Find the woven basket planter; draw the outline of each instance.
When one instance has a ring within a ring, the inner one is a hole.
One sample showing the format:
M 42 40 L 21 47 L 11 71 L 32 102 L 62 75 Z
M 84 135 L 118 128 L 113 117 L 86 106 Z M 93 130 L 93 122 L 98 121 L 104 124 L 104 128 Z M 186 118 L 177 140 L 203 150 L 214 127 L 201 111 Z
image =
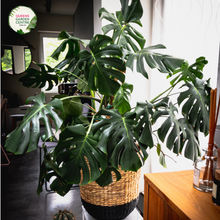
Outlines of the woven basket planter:
M 139 183 L 141 170 L 140 168 L 137 172 L 133 172 L 129 171 L 125 172 L 120 170 L 121 175 L 121 179 L 117 182 L 113 172 L 113 178 L 114 182 L 106 187 L 100 187 L 95 181 L 80 187 L 81 198 L 84 207 L 90 215 L 94 218 L 98 220 L 120 220 L 125 218 L 133 211 L 137 204 L 139 196 Z

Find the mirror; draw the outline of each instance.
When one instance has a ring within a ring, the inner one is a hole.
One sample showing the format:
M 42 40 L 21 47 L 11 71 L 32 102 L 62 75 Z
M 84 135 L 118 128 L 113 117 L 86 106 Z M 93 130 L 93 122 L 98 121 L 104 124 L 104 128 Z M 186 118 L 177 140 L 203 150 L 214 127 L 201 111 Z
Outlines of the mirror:
M 23 72 L 28 68 L 31 63 L 31 52 L 28 46 L 18 45 L 2 45 L 1 52 L 1 65 L 2 71 L 3 71 L 9 74 L 19 74 Z

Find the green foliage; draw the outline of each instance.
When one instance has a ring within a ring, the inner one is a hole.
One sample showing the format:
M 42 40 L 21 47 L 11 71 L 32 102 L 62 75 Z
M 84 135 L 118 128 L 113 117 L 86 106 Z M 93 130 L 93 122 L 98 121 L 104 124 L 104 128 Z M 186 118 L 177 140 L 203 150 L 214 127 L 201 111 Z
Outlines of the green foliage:
M 25 71 L 30 65 L 32 60 L 31 53 L 30 49 L 25 48 Z
M 28 87 L 37 88 L 35 87 L 42 88 L 45 86 L 46 82 L 50 83 L 49 84 L 48 88 L 45 90 L 51 90 L 53 87 L 53 83 L 58 84 L 58 78 L 57 76 L 53 74 L 54 70 L 54 69 L 49 66 L 45 64 L 37 64 L 39 68 L 40 66 L 41 71 L 34 69 L 31 68 L 26 71 L 26 75 L 20 77 L 18 81 L 23 83 L 23 86 Z
M 5 49 L 4 51 L 4 55 L 1 59 L 2 70 L 4 70 L 2 71 L 10 69 L 14 68 L 12 66 L 12 53 L 10 49 Z
M 145 41 L 142 35 L 132 27 L 132 22 L 141 26 L 140 20 L 143 10 L 139 0 L 121 0 L 122 10 L 114 15 L 103 8 L 98 12 L 102 19 L 107 19 L 110 23 L 103 27 L 104 35 L 96 35 L 89 41 L 87 48 L 80 49 L 80 44 L 87 45 L 81 40 L 71 36 L 63 30 L 60 34 L 59 39 L 63 40 L 52 55 L 55 60 L 59 59 L 62 52 L 67 51 L 65 56 L 54 69 L 48 65 L 37 64 L 40 70 L 30 69 L 20 80 L 24 86 L 42 88 L 47 81 L 49 85 L 48 91 L 59 80 L 67 81 L 79 79 L 78 88 L 82 92 L 90 92 L 90 96 L 81 95 L 65 96 L 57 96 L 49 103 L 45 105 L 45 97 L 43 93 L 35 97 L 29 98 L 28 101 L 32 100 L 36 103 L 28 112 L 20 126 L 8 136 L 6 143 L 6 149 L 17 154 L 36 149 L 37 143 L 39 138 L 40 120 L 44 121 L 46 128 L 46 139 L 52 135 L 47 115 L 55 122 L 56 128 L 61 130 L 60 138 L 53 152 L 48 152 L 44 146 L 44 160 L 41 165 L 39 182 L 37 193 L 41 193 L 44 180 L 49 181 L 51 177 L 55 177 L 50 187 L 59 194 L 63 196 L 68 192 L 73 184 L 85 184 L 95 181 L 101 186 L 106 186 L 112 182 L 112 171 L 119 181 L 120 175 L 117 169 L 136 171 L 143 165 L 148 156 L 147 150 L 156 146 L 160 163 L 166 168 L 165 155 L 162 150 L 162 144 L 177 155 L 181 153 L 186 157 L 194 161 L 200 153 L 199 146 L 198 132 L 202 132 L 206 135 L 209 130 L 209 98 L 210 91 L 209 80 L 203 80 L 203 69 L 207 62 L 204 57 L 200 57 L 190 66 L 186 60 L 155 52 L 159 49 L 165 49 L 165 46 L 159 44 L 154 46 L 144 47 Z M 155 68 L 160 72 L 167 75 L 168 80 L 170 80 L 170 87 L 150 101 L 146 100 L 137 103 L 135 107 L 131 106 L 129 101 L 130 95 L 135 88 L 125 81 L 125 71 L 127 67 L 132 70 L 136 61 L 136 71 L 142 74 L 147 80 L 148 76 L 146 68 Z M 92 100 L 92 106 L 88 107 L 91 113 L 91 118 L 82 117 L 82 104 L 80 100 L 85 97 Z M 94 101 L 100 102 L 99 110 L 95 109 Z M 112 38 L 105 35 L 108 31 L 113 31 Z
M 113 40 L 109 37 L 102 35 L 95 35 L 91 40 L 89 44 L 90 52 L 83 50 L 79 52 L 80 61 L 79 62 L 80 67 L 83 67 L 85 79 L 88 81 L 88 86 L 94 91 L 98 90 L 100 94 L 107 95 L 113 95 L 117 92 L 120 87 L 119 82 L 115 80 L 115 78 L 123 83 L 125 78 L 124 73 L 121 73 L 125 71 L 125 66 L 123 62 L 120 58 L 122 57 L 122 53 L 120 49 L 117 45 L 111 44 Z
M 193 82 L 197 79 L 196 78 L 202 79 L 203 78 L 203 74 L 202 71 L 204 67 L 208 62 L 204 57 L 198 57 L 200 58 L 196 59 L 196 62 L 189 66 L 188 62 L 186 61 L 185 60 L 180 68 L 175 68 L 173 71 L 172 75 L 176 77 L 170 82 L 172 86 L 173 85 L 181 81 L 187 82 L 189 81 Z M 179 73 L 179 75 L 177 76 L 175 75 Z
M 141 73 L 144 77 L 148 78 L 148 74 L 145 67 L 144 63 L 147 63 L 150 68 L 157 68 L 160 72 L 165 73 L 172 74 L 172 73 L 176 68 L 181 66 L 183 61 L 182 59 L 176 58 L 168 55 L 164 55 L 159 53 L 156 53 L 152 50 L 159 49 L 165 49 L 164 45 L 158 44 L 160 45 L 150 46 L 148 47 L 138 51 L 134 53 L 128 53 L 128 57 L 127 59 L 126 66 L 133 70 L 133 64 L 136 59 L 137 61 L 136 70 Z
M 54 121 L 57 131 L 60 127 L 63 121 L 59 117 L 54 111 L 54 109 L 58 109 L 62 111 L 63 110 L 62 101 L 58 99 L 55 99 L 49 103 L 45 105 L 45 94 L 41 93 L 40 95 L 34 96 L 28 98 L 27 102 L 34 101 L 35 105 L 29 109 L 27 113 L 23 119 L 22 124 L 13 131 L 7 136 L 7 140 L 5 144 L 5 148 L 10 152 L 14 152 L 16 154 L 22 154 L 26 151 L 29 152 L 37 149 L 38 140 L 40 135 L 40 119 L 44 123 L 46 130 L 46 135 L 45 140 L 52 136 L 50 124 L 48 116 Z
M 135 136 L 133 128 L 135 124 L 135 119 L 136 115 L 135 112 L 129 112 L 122 116 L 118 111 L 114 109 L 110 110 L 106 110 L 102 109 L 98 113 L 97 115 L 105 115 L 111 118 L 104 119 L 94 124 L 92 128 L 94 134 L 99 131 L 101 131 L 100 139 L 97 146 L 102 152 L 108 155 L 108 159 L 114 168 L 119 168 L 120 165 L 123 170 L 137 171 L 141 167 L 144 160 L 143 156 L 134 141 Z M 129 160 L 124 158 L 130 158 Z
M 134 22 L 142 26 L 140 21 L 139 19 L 141 18 L 143 11 L 142 7 L 139 1 L 132 1 L 132 5 L 128 7 L 127 3 L 123 3 L 124 6 L 126 6 L 124 11 L 122 12 L 116 12 L 116 17 L 111 13 L 108 12 L 105 8 L 101 8 L 99 11 L 99 16 L 103 19 L 105 19 L 112 23 L 102 27 L 103 33 L 106 34 L 111 31 L 113 31 L 113 35 L 112 37 L 119 47 L 123 47 L 124 49 L 137 51 L 138 49 L 137 44 L 136 46 L 136 42 L 142 50 L 143 46 L 144 48 L 145 40 L 141 34 L 134 28 L 128 23 L 130 22 Z M 135 5 L 137 10 L 131 10 L 134 9 L 130 7 L 135 7 Z M 132 41 L 134 40 L 135 42 Z
M 37 21 L 37 16 L 35 15 L 31 20 L 29 24 L 26 29 L 31 30 L 32 30 L 36 27 Z
M 75 119 L 81 115 L 82 113 L 83 108 L 81 102 L 80 98 L 74 97 L 70 98 L 69 96 L 65 95 L 57 95 L 53 97 L 59 99 L 67 97 L 66 98 L 62 100 L 63 104 L 63 111 L 58 111 L 59 116 L 63 121 L 63 127 L 66 127 L 67 125 L 71 125 L 74 120 Z
M 56 48 L 58 48 L 61 43 L 62 45 L 63 41 L 61 40 L 56 39 L 58 38 L 44 38 L 44 43 L 43 41 L 44 46 L 45 60 L 46 64 L 47 64 L 52 67 L 56 67 L 65 57 L 68 49 L 66 48 L 60 52 L 59 57 L 56 58 L 52 56 L 53 52 L 55 52 Z
M 209 97 L 208 99 L 210 89 L 207 87 L 208 83 L 207 81 L 202 80 L 196 77 L 194 83 L 188 82 L 187 83 L 183 85 L 187 87 L 188 87 L 187 90 L 181 93 L 178 98 L 178 102 L 179 106 L 185 99 L 186 101 L 182 108 L 182 113 L 186 116 L 187 120 L 194 128 L 197 132 L 199 130 L 204 133 L 207 134 L 209 130 L 209 113 L 207 110 L 209 107 Z
M 113 104 L 115 109 L 118 109 L 121 114 L 127 113 L 126 112 L 131 110 L 130 101 L 129 103 L 130 94 L 132 93 L 133 89 L 133 85 L 126 83 L 124 83 L 119 89 L 115 95 L 114 101 Z
M 107 165 L 107 161 L 102 152 L 99 151 L 96 146 L 98 145 L 97 137 L 93 136 L 90 132 L 88 133 L 84 126 L 80 124 L 77 125 L 69 126 L 64 130 L 60 136 L 59 142 L 54 152 L 54 156 L 59 166 L 62 162 L 62 167 L 59 169 L 62 177 L 70 184 L 79 184 L 81 180 L 81 169 L 83 172 L 83 179 L 81 184 L 86 184 L 89 182 L 95 181 L 100 175 L 100 168 L 103 172 Z M 71 169 L 68 168 L 71 167 Z

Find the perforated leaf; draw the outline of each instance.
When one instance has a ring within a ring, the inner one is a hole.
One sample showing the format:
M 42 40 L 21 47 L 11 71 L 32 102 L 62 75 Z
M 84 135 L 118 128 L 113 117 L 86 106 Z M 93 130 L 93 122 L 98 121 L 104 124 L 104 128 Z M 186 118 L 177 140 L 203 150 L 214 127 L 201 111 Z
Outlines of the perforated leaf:
M 114 31 L 112 37 L 114 41 L 119 47 L 123 47 L 125 49 L 133 51 L 136 51 L 143 48 L 145 43 L 145 40 L 143 36 L 133 27 L 132 27 L 130 23 L 133 22 L 141 26 L 142 26 L 140 20 L 138 20 L 142 17 L 143 11 L 142 7 L 139 0 L 132 0 L 131 4 L 129 6 L 129 1 L 125 0 L 121 0 L 122 10 L 123 11 L 118 11 L 116 12 L 116 16 L 113 14 L 109 12 L 104 8 L 99 9 L 99 15 L 102 19 L 106 19 L 111 23 L 102 27 L 103 33 L 106 34 L 110 32 L 110 31 Z
M 145 156 L 141 154 L 140 150 L 135 143 L 135 136 L 133 128 L 135 124 L 136 113 L 132 112 L 126 113 L 123 117 L 116 109 L 108 110 L 103 109 L 98 112 L 98 115 L 104 115 L 109 117 L 93 124 L 93 132 L 102 131 L 97 147 L 103 152 L 108 154 L 109 161 L 110 161 L 113 167 L 118 168 L 119 164 L 123 170 L 127 170 L 136 171 L 141 167 L 143 162 L 144 162 Z
M 101 174 L 100 167 L 103 172 L 107 166 L 107 161 L 103 155 L 103 154 L 97 147 L 97 139 L 91 134 L 87 134 L 86 128 L 82 124 L 72 126 L 68 126 L 60 135 L 60 139 L 55 151 L 54 157 L 57 162 L 58 166 L 61 165 L 59 170 L 62 177 L 66 180 L 68 184 L 79 184 L 82 178 L 82 184 L 86 184 L 90 182 L 95 181 Z M 84 174 L 82 176 L 81 170 Z
M 164 110 L 159 110 L 154 113 L 153 118 L 154 121 L 157 121 L 158 118 L 162 116 L 166 116 L 165 120 L 164 121 L 158 130 L 158 136 L 162 142 L 164 142 L 166 137 L 166 145 L 168 149 L 173 150 L 174 153 L 178 154 L 180 153 L 181 145 L 181 134 L 182 134 L 184 138 L 186 136 L 185 131 L 183 126 L 178 120 L 177 115 L 176 117 L 177 109 L 171 102 L 170 102 Z
M 183 86 L 188 88 L 185 91 L 181 92 L 178 98 L 178 104 L 184 103 L 182 109 L 182 113 L 186 115 L 185 116 L 190 124 L 194 127 L 195 130 L 199 130 L 204 133 L 207 134 L 209 130 L 209 100 L 208 96 L 209 92 L 209 88 L 207 87 L 208 81 L 206 81 L 196 78 L 195 80 L 195 84 L 188 82 Z
M 5 144 L 6 151 L 12 152 L 16 154 L 22 154 L 26 151 L 29 152 L 36 149 L 37 147 L 40 134 L 40 121 L 44 122 L 46 135 L 46 139 L 52 136 L 52 133 L 50 124 L 49 117 L 54 121 L 57 131 L 62 124 L 62 121 L 53 109 L 58 109 L 62 111 L 63 109 L 62 101 L 58 99 L 55 99 L 49 103 L 45 104 L 45 93 L 40 93 L 39 95 L 30 97 L 26 101 L 32 101 L 35 103 L 33 107 L 29 109 L 22 122 L 14 131 L 9 134 Z
M 137 115 L 136 114 L 136 119 L 137 121 L 135 126 L 134 129 L 137 138 L 139 142 L 148 146 L 151 148 L 153 147 L 154 143 L 153 144 L 152 130 L 150 116 L 150 108 L 146 103 L 142 103 L 138 102 L 135 111 Z
M 144 77 L 148 78 L 148 74 L 146 70 L 146 64 L 151 68 L 157 68 L 160 72 L 165 73 L 171 74 L 172 76 L 172 71 L 173 71 L 177 68 L 182 66 L 183 61 L 184 60 L 167 55 L 166 55 L 154 52 L 155 49 L 165 49 L 165 46 L 164 46 L 160 44 L 157 45 L 148 47 L 133 53 L 130 52 L 127 59 L 126 66 L 133 70 L 134 61 L 136 60 L 137 62 L 136 68 L 137 72 L 140 72 Z
M 20 77 L 18 81 L 21 82 L 22 82 L 23 86 L 30 88 L 30 87 L 35 88 L 43 88 L 46 84 L 47 81 L 49 85 L 47 89 L 46 89 L 47 91 L 52 89 L 53 88 L 53 84 L 57 85 L 58 83 L 58 76 L 54 74 L 54 69 L 49 66 L 50 65 L 42 64 L 35 64 L 42 70 L 36 70 L 38 69 L 31 68 L 25 71 L 26 74 L 24 76 Z
M 123 84 L 125 77 L 123 73 L 125 70 L 125 65 L 123 61 L 119 58 L 122 57 L 122 53 L 120 49 L 117 45 L 111 44 L 113 40 L 109 37 L 102 35 L 96 35 L 90 41 L 89 45 L 91 52 L 84 50 L 80 51 L 79 55 L 80 59 L 80 68 L 83 68 L 85 78 L 88 82 L 89 87 L 94 91 L 98 90 L 101 94 L 106 95 L 114 95 L 118 90 L 120 86 L 119 80 Z
M 181 144 L 180 153 L 181 153 L 187 158 L 193 161 L 197 161 L 195 160 L 199 157 L 197 156 L 201 156 L 199 139 L 198 136 L 198 132 L 191 126 L 193 125 L 188 124 L 184 117 L 178 120 L 181 123 L 184 128 L 185 134 L 186 134 L 184 137 L 181 133 Z

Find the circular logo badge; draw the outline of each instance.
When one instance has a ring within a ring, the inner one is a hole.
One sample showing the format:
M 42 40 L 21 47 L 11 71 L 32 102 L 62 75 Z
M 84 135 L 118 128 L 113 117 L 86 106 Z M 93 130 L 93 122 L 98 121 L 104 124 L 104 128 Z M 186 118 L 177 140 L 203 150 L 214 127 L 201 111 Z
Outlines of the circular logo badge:
M 33 10 L 31 8 L 24 6 L 18 6 L 11 11 L 9 15 L 9 25 L 13 30 L 19 34 L 26 34 L 28 33 L 36 27 L 37 19 L 37 17 Z

